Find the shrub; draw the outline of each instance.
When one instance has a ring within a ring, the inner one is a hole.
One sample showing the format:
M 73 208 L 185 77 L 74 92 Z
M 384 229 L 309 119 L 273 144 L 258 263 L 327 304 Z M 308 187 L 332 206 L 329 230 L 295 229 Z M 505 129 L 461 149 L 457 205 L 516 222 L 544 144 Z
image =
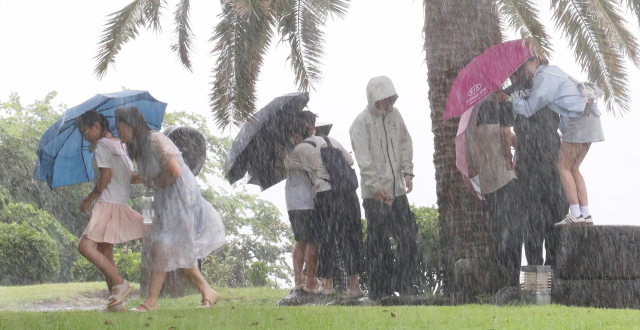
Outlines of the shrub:
M 60 270 L 59 251 L 57 246 L 53 239 L 46 234 L 35 229 L 26 224 L 19 224 L 15 223 L 9 224 L 0 223 L 0 285 L 23 285 L 44 283 L 52 281 L 57 277 Z
M 125 279 L 131 282 L 139 283 L 140 279 L 140 273 L 141 253 L 132 251 L 131 249 L 115 249 L 114 258 L 120 275 Z M 104 276 L 99 269 L 85 258 L 81 258 L 76 261 L 71 269 L 71 279 L 76 282 L 85 282 L 104 281 Z
M 269 272 L 267 265 L 263 262 L 255 262 L 251 265 L 251 269 L 247 273 L 247 279 L 251 286 L 256 287 L 260 287 L 267 286 L 268 282 L 267 278 L 268 270 Z
M 45 211 L 37 209 L 33 205 L 22 203 L 14 203 L 10 201 L 0 210 L 0 223 L 12 223 L 25 224 L 52 238 L 56 244 L 59 255 L 61 269 L 58 278 L 53 279 L 53 281 L 60 282 L 68 282 L 70 279 L 69 271 L 75 261 L 80 258 L 77 248 L 78 239 L 74 236 L 65 228 L 52 216 Z

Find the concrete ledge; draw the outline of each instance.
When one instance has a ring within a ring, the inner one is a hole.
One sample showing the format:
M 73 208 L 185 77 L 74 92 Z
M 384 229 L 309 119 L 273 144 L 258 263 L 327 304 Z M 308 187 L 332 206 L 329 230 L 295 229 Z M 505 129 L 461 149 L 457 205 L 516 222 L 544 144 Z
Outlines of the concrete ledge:
M 632 226 L 586 226 L 584 227 L 560 227 L 556 229 L 557 240 L 556 259 L 556 264 L 553 270 L 556 278 L 564 280 L 607 280 L 640 279 L 640 227 Z
M 568 280 L 554 279 L 551 295 L 553 303 L 571 306 L 578 306 L 604 308 L 627 308 L 640 309 L 640 280 Z

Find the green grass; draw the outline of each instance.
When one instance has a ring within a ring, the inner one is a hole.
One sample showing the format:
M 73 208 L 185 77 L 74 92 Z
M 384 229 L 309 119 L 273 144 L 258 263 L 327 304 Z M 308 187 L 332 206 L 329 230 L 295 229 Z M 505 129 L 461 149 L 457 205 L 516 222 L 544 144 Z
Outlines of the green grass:
M 200 297 L 195 295 L 177 299 L 165 299 L 160 301 L 160 311 L 147 313 L 119 313 L 103 314 L 93 311 L 41 312 L 0 311 L 0 329 L 166 329 L 274 329 L 437 329 L 627 329 L 640 328 L 640 311 L 576 308 L 553 305 L 541 307 L 533 306 L 499 307 L 488 305 L 472 305 L 449 307 L 329 307 L 325 306 L 275 307 L 275 301 L 287 294 L 287 290 L 275 290 L 266 288 L 234 289 L 216 288 L 225 299 L 212 309 L 200 310 L 194 308 L 199 305 Z M 0 288 L 0 306 L 10 300 L 25 301 L 25 299 L 67 299 L 81 293 L 86 289 L 90 291 L 104 288 L 102 283 L 74 284 Z M 140 300 L 136 299 L 127 303 L 128 308 L 135 306 Z

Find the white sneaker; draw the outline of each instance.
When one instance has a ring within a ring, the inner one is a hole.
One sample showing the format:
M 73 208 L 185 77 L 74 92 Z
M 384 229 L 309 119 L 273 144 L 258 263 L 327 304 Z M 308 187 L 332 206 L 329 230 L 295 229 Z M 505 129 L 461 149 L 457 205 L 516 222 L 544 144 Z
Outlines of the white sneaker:
M 570 212 L 569 214 L 567 214 L 565 218 L 559 222 L 554 224 L 554 226 L 558 227 L 559 226 L 580 226 L 587 225 L 586 221 L 585 220 L 581 215 L 578 217 L 573 216 Z M 592 225 L 592 220 L 591 223 Z
M 584 218 L 585 222 L 585 225 L 589 226 L 593 225 L 593 220 L 591 215 L 587 216 L 589 217 Z

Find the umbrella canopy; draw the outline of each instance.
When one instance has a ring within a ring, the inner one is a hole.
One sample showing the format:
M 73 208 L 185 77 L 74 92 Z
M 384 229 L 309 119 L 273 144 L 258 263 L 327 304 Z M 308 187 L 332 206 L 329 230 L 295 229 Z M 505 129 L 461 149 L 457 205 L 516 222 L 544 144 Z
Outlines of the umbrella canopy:
M 455 140 L 456 156 L 456 166 L 462 175 L 464 184 L 467 189 L 475 199 L 476 201 L 480 201 L 479 197 L 469 177 L 469 173 L 467 161 L 466 156 L 466 130 L 472 115 L 476 110 L 476 113 L 478 109 L 472 107 L 463 114 L 461 118 Z
M 526 60 L 532 56 L 527 42 L 522 40 L 514 40 L 490 47 L 481 54 L 473 59 L 458 75 L 449 93 L 444 114 L 444 121 L 451 118 L 462 114 L 474 105 L 499 88 Z
M 320 122 L 316 122 L 316 136 L 328 136 L 330 131 L 331 131 L 333 124 L 329 123 Z
M 284 146 L 288 144 L 288 138 L 282 128 L 294 123 L 295 114 L 302 111 L 310 99 L 308 92 L 298 92 L 281 96 L 276 98 L 256 113 L 242 128 L 234 140 L 231 147 L 227 152 L 225 159 L 225 175 L 231 185 L 244 177 L 248 171 L 250 178 L 248 183 L 258 185 L 264 190 L 282 181 L 284 177 L 276 175 L 274 168 L 278 145 Z
M 136 106 L 141 112 L 150 128 L 156 130 L 160 128 L 167 104 L 160 102 L 154 98 L 146 91 L 125 90 L 117 93 L 99 94 L 79 105 L 65 111 L 59 120 L 46 130 L 39 143 L 37 151 L 38 157 L 33 177 L 47 182 L 50 188 L 86 182 L 93 180 L 94 174 L 91 164 L 93 153 L 89 151 L 90 144 L 84 140 L 75 125 L 76 118 L 87 111 L 97 111 L 106 116 L 110 124 L 110 129 L 115 136 L 115 125 L 114 110 L 126 106 Z

